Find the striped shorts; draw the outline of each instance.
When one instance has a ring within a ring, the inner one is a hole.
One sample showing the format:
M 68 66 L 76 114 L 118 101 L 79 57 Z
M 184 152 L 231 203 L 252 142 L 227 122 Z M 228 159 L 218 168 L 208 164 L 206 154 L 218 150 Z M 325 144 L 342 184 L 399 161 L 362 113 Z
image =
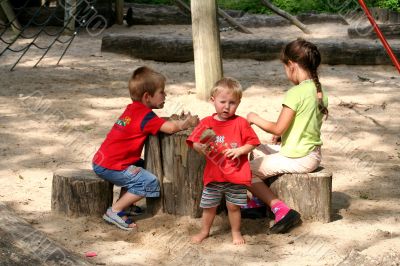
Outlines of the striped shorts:
M 226 201 L 232 204 L 241 206 L 245 206 L 247 203 L 247 189 L 245 185 L 234 184 L 227 182 L 211 182 L 204 187 L 200 204 L 200 208 L 210 208 L 218 206 L 220 203 L 224 193 Z

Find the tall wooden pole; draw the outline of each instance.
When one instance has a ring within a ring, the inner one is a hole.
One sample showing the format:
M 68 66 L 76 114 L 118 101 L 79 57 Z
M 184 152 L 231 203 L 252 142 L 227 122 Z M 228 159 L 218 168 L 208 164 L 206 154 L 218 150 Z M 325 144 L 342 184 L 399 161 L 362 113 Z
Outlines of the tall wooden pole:
M 195 68 L 195 77 L 196 81 L 197 97 L 203 100 L 208 100 L 210 91 L 215 82 L 222 78 L 223 74 L 220 47 L 220 42 L 219 29 L 217 19 L 217 9 L 216 0 L 191 0 L 192 33 L 193 39 L 194 60 Z
M 116 22 L 118 25 L 122 25 L 123 24 L 124 8 L 124 0 L 115 0 L 115 8 L 116 18 Z

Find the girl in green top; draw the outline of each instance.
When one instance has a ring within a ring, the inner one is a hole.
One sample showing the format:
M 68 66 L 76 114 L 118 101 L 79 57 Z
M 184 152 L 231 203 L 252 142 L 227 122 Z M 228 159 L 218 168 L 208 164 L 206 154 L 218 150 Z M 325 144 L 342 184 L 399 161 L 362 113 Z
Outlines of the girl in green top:
M 254 158 L 250 163 L 253 176 L 253 182 L 249 190 L 259 198 L 271 207 L 272 211 L 275 215 L 275 223 L 270 231 L 274 233 L 284 233 L 300 222 L 300 214 L 288 207 L 274 195 L 261 179 L 285 173 L 306 173 L 314 171 L 319 166 L 321 159 L 320 147 L 322 143 L 320 136 L 323 116 L 328 116 L 328 100 L 326 94 L 321 87 L 317 73 L 317 69 L 321 61 L 321 57 L 317 47 L 313 44 L 303 39 L 298 39 L 284 46 L 281 56 L 281 60 L 284 64 L 285 70 L 288 78 L 295 86 L 288 91 L 283 102 L 281 112 L 276 122 L 267 121 L 251 111 L 247 116 L 247 120 L 269 133 L 273 134 L 272 142 L 279 145 L 261 145 L 253 152 Z

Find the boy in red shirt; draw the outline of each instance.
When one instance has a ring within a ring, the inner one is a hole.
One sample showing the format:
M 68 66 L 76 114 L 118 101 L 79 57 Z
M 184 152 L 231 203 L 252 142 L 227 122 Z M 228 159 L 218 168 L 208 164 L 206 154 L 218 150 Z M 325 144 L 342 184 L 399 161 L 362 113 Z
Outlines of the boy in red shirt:
M 201 120 L 200 123 L 194 130 L 187 140 L 188 145 L 193 146 L 194 149 L 206 156 L 206 165 L 204 171 L 204 187 L 200 204 L 203 209 L 202 222 L 202 227 L 200 232 L 192 238 L 192 242 L 199 243 L 208 237 L 212 223 L 216 214 L 217 207 L 220 203 L 223 194 L 225 194 L 226 202 L 233 240 L 233 244 L 244 244 L 245 241 L 241 234 L 240 229 L 241 217 L 240 206 L 246 205 L 247 201 L 247 191 L 246 186 L 251 186 L 251 175 L 250 166 L 248 160 L 248 153 L 261 143 L 248 122 L 242 117 L 235 115 L 236 110 L 240 102 L 242 94 L 242 89 L 240 83 L 236 80 L 232 78 L 224 78 L 216 83 L 211 93 L 211 100 L 215 107 L 216 113 Z M 206 130 L 214 133 L 213 137 L 205 136 Z
M 156 135 L 159 131 L 171 134 L 181 130 L 187 129 L 192 116 L 188 115 L 187 119 L 180 121 L 167 121 L 157 116 L 151 109 L 160 109 L 164 106 L 166 95 L 164 89 L 166 80 L 164 76 L 147 67 L 140 67 L 134 71 L 129 81 L 129 88 L 130 96 L 133 102 L 127 106 L 125 110 L 114 125 L 99 149 L 93 159 L 93 171 L 102 178 L 110 182 L 127 190 L 107 211 L 102 217 L 107 221 L 116 225 L 120 228 L 126 230 L 131 230 L 137 225 L 127 218 L 123 210 L 138 201 L 144 197 L 159 197 L 160 193 L 160 187 L 157 178 L 151 173 L 143 169 L 143 161 L 140 157 L 146 139 L 149 134 Z

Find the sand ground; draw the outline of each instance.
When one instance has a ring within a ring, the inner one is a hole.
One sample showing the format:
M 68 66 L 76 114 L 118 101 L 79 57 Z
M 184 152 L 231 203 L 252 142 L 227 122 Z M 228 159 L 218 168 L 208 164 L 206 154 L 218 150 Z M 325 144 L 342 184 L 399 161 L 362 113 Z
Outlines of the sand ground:
M 67 218 L 52 214 L 50 208 L 52 174 L 56 169 L 67 168 L 90 167 L 91 158 L 119 114 L 130 101 L 127 90 L 128 76 L 136 68 L 145 64 L 168 76 L 167 101 L 164 110 L 156 110 L 159 115 L 169 115 L 185 110 L 203 117 L 214 111 L 211 105 L 196 98 L 193 63 L 167 63 L 142 60 L 100 51 L 101 35 L 92 37 L 83 31 L 76 39 L 59 66 L 55 65 L 62 51 L 62 45 L 57 45 L 37 68 L 31 68 L 40 54 L 37 50 L 30 51 L 13 72 L 8 71 L 17 58 L 15 54 L 7 53 L 0 58 L 0 180 L 0 201 L 4 202 L 20 216 L 70 250 L 82 255 L 87 251 L 96 251 L 98 256 L 89 260 L 100 265 L 291 265 L 400 265 L 400 178 L 400 137 L 399 98 L 400 94 L 399 75 L 393 66 L 371 66 L 323 65 L 320 71 L 321 81 L 330 96 L 330 116 L 323 126 L 323 165 L 333 171 L 333 221 L 327 224 L 305 223 L 286 235 L 267 235 L 268 220 L 243 220 L 242 230 L 247 244 L 239 247 L 232 244 L 227 216 L 218 217 L 213 227 L 211 237 L 199 246 L 190 244 L 189 239 L 199 228 L 201 220 L 167 215 L 138 218 L 139 231 L 127 233 L 103 222 L 101 218 Z M 282 65 L 278 61 L 224 60 L 224 74 L 239 79 L 246 90 L 237 114 L 245 116 L 248 111 L 254 111 L 269 119 L 277 119 L 285 91 L 291 86 L 285 76 Z M 190 34 L 190 26 L 163 26 L 111 27 L 107 32 L 131 31 L 137 33 Z M 313 33 L 308 39 L 327 38 L 339 40 L 345 38 L 346 26 L 332 24 L 312 25 Z M 289 40 L 304 35 L 294 27 L 253 29 L 267 38 L 274 37 L 278 31 Z M 242 34 L 227 32 L 222 34 L 222 38 L 248 38 Z M 270 135 L 257 130 L 262 141 L 267 141 Z

